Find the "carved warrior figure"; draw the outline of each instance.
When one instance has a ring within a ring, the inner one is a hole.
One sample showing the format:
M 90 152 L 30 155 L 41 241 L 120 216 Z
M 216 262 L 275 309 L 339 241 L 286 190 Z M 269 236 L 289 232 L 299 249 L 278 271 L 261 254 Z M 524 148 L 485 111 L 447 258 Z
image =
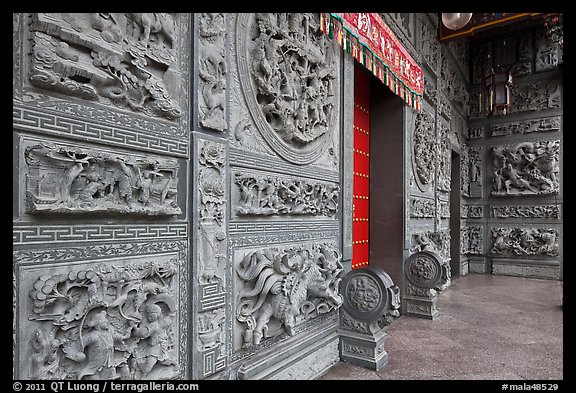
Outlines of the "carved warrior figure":
M 286 180 L 269 176 L 245 175 L 238 173 L 235 179 L 240 194 L 237 211 L 239 215 L 311 215 L 334 216 L 338 208 L 340 190 L 338 186 L 319 183 L 312 183 L 302 180 Z
M 27 207 L 29 213 L 68 213 L 109 212 L 146 215 L 169 215 L 180 214 L 181 210 L 176 203 L 176 184 L 172 181 L 176 178 L 177 164 L 175 160 L 160 160 L 129 157 L 120 158 L 112 154 L 89 149 L 41 144 L 26 147 L 25 156 L 28 166 L 27 181 Z
M 33 15 L 31 66 L 29 77 L 32 84 L 73 96 L 105 103 L 151 116 L 177 120 L 182 114 L 178 103 L 180 74 L 177 63 L 176 24 L 172 15 L 165 13 L 109 13 L 75 14 L 40 13 Z
M 332 246 L 324 245 L 286 249 L 265 249 L 247 253 L 237 266 L 236 271 L 245 286 L 239 293 L 236 314 L 238 321 L 247 325 L 243 333 L 244 346 L 258 345 L 262 339 L 279 333 L 269 332 L 269 322 L 273 318 L 281 323 L 289 335 L 295 335 L 295 327 L 300 320 L 328 312 L 339 307 L 343 301 L 338 288 L 343 272 L 339 253 Z
M 335 102 L 335 92 L 332 85 L 336 75 L 333 50 L 326 38 L 319 30 L 319 25 L 312 15 L 304 14 L 267 14 L 261 13 L 256 15 L 255 37 L 251 41 L 249 50 L 251 57 L 250 74 L 255 85 L 257 100 L 260 105 L 266 121 L 284 142 L 297 147 L 314 141 L 326 133 L 332 124 Z
M 493 195 L 557 194 L 559 190 L 559 183 L 557 176 L 559 169 L 558 161 L 560 141 L 543 141 L 541 142 L 525 142 L 512 146 L 492 147 L 492 153 L 493 161 L 492 165 L 494 186 L 492 191 Z
M 35 326 L 30 342 L 32 361 L 29 377 L 35 379 L 146 379 L 171 378 L 177 375 L 179 369 L 174 350 L 176 336 L 171 321 L 176 312 L 176 305 L 174 293 L 174 279 L 177 269 L 177 260 L 162 262 L 153 261 L 129 264 L 122 267 L 111 265 L 102 265 L 84 270 L 73 269 L 68 272 L 39 276 L 29 293 L 34 305 L 30 319 Z

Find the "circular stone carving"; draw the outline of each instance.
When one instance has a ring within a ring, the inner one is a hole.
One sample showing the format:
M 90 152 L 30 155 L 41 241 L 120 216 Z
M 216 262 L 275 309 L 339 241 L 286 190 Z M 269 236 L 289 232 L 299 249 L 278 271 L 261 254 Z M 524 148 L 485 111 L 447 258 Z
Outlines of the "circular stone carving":
M 422 251 L 414 254 L 407 259 L 405 266 L 405 273 L 408 280 L 414 285 L 423 288 L 435 288 L 441 279 L 442 270 L 441 257 L 435 253 L 428 251 Z
M 382 316 L 389 309 L 392 302 L 391 296 L 387 288 L 395 286 L 392 280 L 381 268 L 375 267 L 365 267 L 367 268 L 355 269 L 347 273 L 341 282 L 340 293 L 343 294 L 343 308 L 356 319 L 362 321 L 371 322 Z
M 366 274 L 359 274 L 350 280 L 346 286 L 346 292 L 345 292 L 351 306 L 362 312 L 369 312 L 374 310 L 380 303 L 382 297 L 377 284 L 373 278 Z
M 319 28 L 318 14 L 296 13 L 240 13 L 237 20 L 236 45 L 240 84 L 244 92 L 248 108 L 260 133 L 273 150 L 285 159 L 296 164 L 308 164 L 319 158 L 327 148 L 337 125 L 339 97 L 338 77 L 339 73 L 335 45 Z

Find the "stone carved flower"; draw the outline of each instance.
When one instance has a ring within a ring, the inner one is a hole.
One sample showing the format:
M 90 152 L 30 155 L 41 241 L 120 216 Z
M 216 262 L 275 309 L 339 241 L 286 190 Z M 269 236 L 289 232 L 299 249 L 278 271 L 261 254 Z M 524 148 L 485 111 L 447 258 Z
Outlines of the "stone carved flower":
M 219 170 L 223 167 L 225 162 L 224 151 L 224 146 L 221 145 L 219 146 L 215 144 L 206 144 L 201 150 L 200 158 L 199 159 L 200 163 L 206 166 L 215 168 Z

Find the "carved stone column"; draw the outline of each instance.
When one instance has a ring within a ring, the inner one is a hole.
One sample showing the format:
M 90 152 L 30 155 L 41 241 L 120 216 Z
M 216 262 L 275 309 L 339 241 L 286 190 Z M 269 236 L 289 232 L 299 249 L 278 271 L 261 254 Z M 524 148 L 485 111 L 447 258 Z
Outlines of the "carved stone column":
M 410 256 L 405 262 L 404 271 L 407 279 L 406 294 L 404 298 L 405 304 L 405 315 L 414 316 L 429 319 L 433 319 L 437 316 L 438 312 L 436 308 L 437 294 L 436 288 L 438 287 L 442 279 L 443 267 L 443 260 L 441 256 L 431 251 L 420 251 Z
M 384 327 L 391 323 L 399 314 L 400 301 L 399 288 L 393 282 L 389 275 L 380 268 L 376 267 L 367 267 L 349 272 L 344 278 L 341 284 L 340 291 L 344 300 L 340 313 L 340 360 L 371 369 L 380 370 L 388 361 L 388 355 L 384 347 L 387 336 Z

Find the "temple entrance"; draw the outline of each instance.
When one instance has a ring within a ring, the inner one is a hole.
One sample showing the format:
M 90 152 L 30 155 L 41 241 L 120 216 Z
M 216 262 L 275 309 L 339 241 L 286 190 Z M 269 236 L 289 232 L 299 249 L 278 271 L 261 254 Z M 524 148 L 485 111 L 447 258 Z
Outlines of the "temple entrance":
M 355 91 L 354 190 L 353 254 L 352 267 L 378 266 L 385 270 L 399 287 L 403 280 L 403 234 L 404 212 L 404 141 L 403 130 L 404 102 L 364 68 L 355 64 Z

